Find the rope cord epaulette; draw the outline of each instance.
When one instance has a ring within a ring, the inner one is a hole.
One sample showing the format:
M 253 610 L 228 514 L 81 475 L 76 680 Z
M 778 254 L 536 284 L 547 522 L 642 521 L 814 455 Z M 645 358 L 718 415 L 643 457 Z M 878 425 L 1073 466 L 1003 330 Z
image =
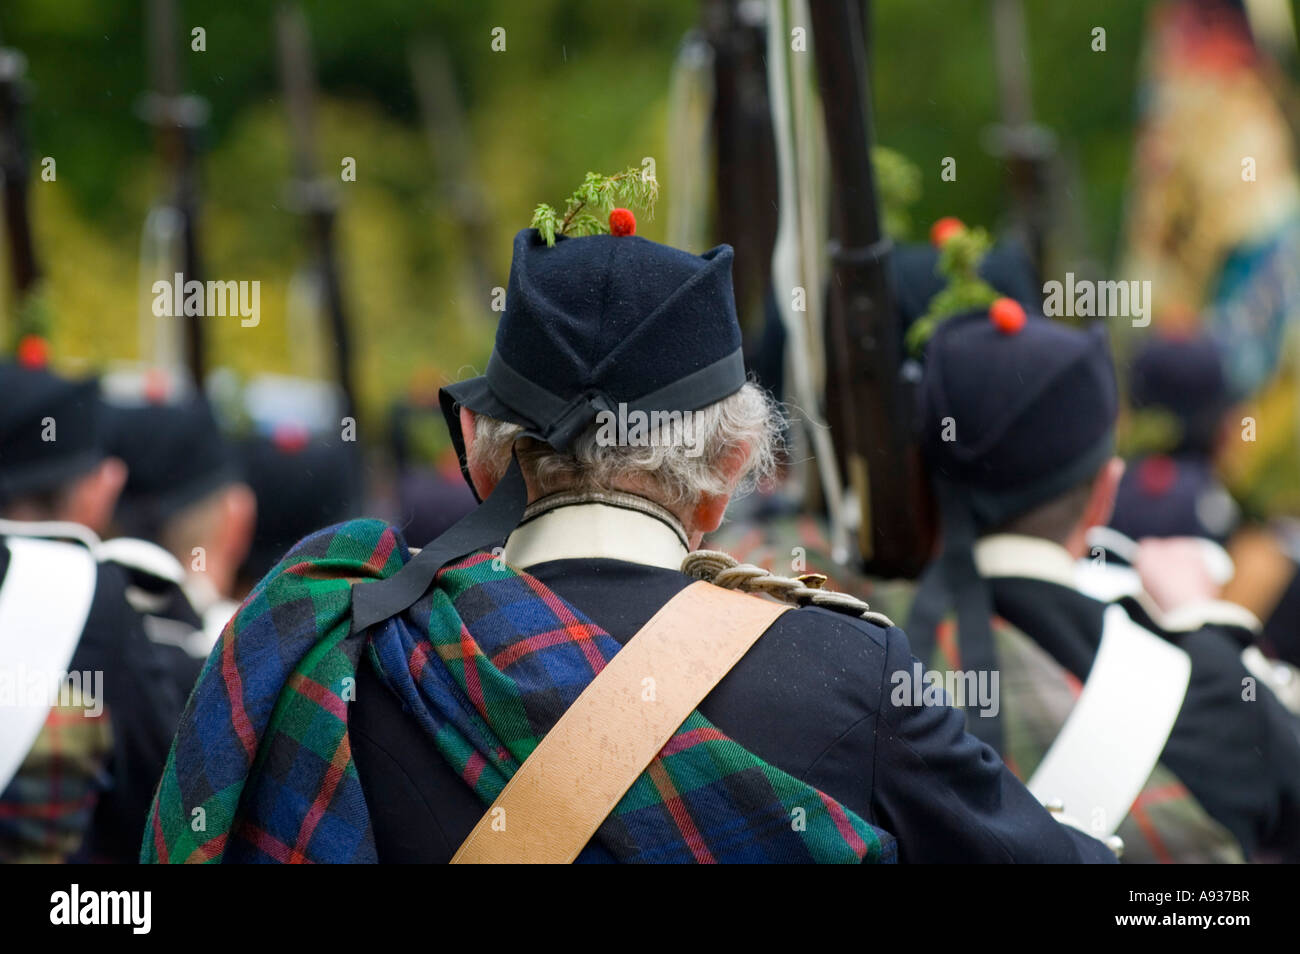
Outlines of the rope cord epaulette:
M 724 588 L 765 594 L 781 601 L 800 606 L 816 606 L 857 617 L 887 628 L 895 625 L 885 614 L 871 610 L 867 603 L 848 594 L 822 589 L 827 578 L 820 574 L 805 574 L 796 578 L 779 576 L 752 564 L 744 564 L 722 551 L 696 550 L 685 556 L 680 568 L 686 575 Z

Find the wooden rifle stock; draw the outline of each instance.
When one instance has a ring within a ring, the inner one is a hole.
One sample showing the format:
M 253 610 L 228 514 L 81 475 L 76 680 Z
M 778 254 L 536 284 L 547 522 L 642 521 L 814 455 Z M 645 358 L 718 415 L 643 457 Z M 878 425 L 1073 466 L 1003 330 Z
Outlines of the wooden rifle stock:
M 882 233 L 870 152 L 871 137 L 862 0 L 822 0 L 810 4 L 818 81 L 826 122 L 831 173 L 831 271 L 827 336 L 827 404 L 844 458 L 843 466 L 861 506 L 858 542 L 865 572 L 882 577 L 916 577 L 931 557 L 934 537 L 934 509 L 918 444 L 913 386 L 902 378 L 903 348 L 887 271 L 891 245 Z

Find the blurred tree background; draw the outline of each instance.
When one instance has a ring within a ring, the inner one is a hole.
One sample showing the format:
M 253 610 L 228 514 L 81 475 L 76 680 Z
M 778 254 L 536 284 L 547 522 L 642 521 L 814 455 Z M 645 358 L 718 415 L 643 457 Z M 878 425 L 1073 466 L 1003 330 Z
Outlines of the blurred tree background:
M 420 374 L 442 380 L 483 367 L 496 317 L 465 278 L 468 244 L 448 203 L 422 120 L 407 53 L 423 37 L 438 42 L 449 58 L 472 149 L 472 173 L 482 185 L 492 284 L 505 285 L 512 233 L 527 224 L 536 202 L 559 202 L 589 169 L 611 172 L 664 153 L 670 71 L 681 39 L 701 19 L 698 0 L 611 3 L 604 0 L 483 0 L 418 4 L 405 0 L 317 0 L 305 4 L 321 91 L 317 153 L 322 173 L 337 175 L 342 156 L 356 158 L 357 180 L 340 184 L 339 250 L 344 288 L 356 330 L 360 396 L 368 416 Z M 35 168 L 41 156 L 57 159 L 58 180 L 31 184 L 35 227 L 57 323 L 53 341 L 56 360 L 95 366 L 138 353 L 140 230 L 149 205 L 168 187 L 153 153 L 153 131 L 137 117 L 136 103 L 150 84 L 144 0 L 6 0 L 0 12 L 0 40 L 28 56 L 32 95 L 27 122 Z M 285 207 L 292 162 L 275 58 L 274 4 L 187 0 L 181 6 L 178 46 L 195 26 L 206 29 L 206 52 L 179 46 L 184 88 L 212 105 L 202 162 L 202 228 L 207 277 L 262 281 L 260 326 L 242 329 L 236 319 L 207 319 L 212 361 L 248 371 L 290 369 L 285 301 L 290 277 L 308 256 L 302 222 Z M 990 5 L 980 0 L 875 0 L 872 65 L 877 139 L 907 156 L 922 172 L 923 192 L 910 217 L 918 233 L 943 214 L 996 228 L 1008 203 L 1005 169 L 981 145 L 982 130 L 999 119 Z M 1069 169 L 1066 199 L 1077 218 L 1080 253 L 1108 263 L 1116 249 L 1132 141 L 1138 62 L 1148 4 L 1134 0 L 1100 0 L 1086 4 L 1027 0 L 1028 60 L 1036 118 L 1054 131 Z M 940 163 L 946 155 L 959 160 L 958 181 L 940 181 Z M 1099 25 L 1107 30 L 1107 52 L 1092 53 L 1090 31 Z M 490 49 L 494 27 L 506 29 L 506 52 Z M 664 192 L 673 188 L 673 170 L 659 164 Z M 653 239 L 663 237 L 661 221 L 638 229 Z

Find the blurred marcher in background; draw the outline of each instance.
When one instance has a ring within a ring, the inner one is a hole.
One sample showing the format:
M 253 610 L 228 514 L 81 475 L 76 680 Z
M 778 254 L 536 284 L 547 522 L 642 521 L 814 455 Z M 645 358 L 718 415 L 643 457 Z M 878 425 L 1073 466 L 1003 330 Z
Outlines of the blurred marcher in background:
M 242 481 L 233 450 L 221 434 L 207 402 L 202 397 L 139 393 L 132 402 L 118 396 L 109 406 L 109 450 L 128 465 L 128 477 L 113 517 L 114 532 L 142 544 L 135 547 L 123 540 L 112 541 L 124 551 L 132 546 L 140 586 L 155 597 L 145 622 L 152 639 L 178 647 L 201 664 L 239 604 L 233 600 L 239 569 L 251 548 L 256 518 L 256 501 L 250 488 Z M 179 586 L 179 591 L 149 585 L 149 577 Z
M 445 436 L 445 427 L 435 391 L 427 397 L 417 392 L 408 399 L 394 403 L 390 413 L 390 441 L 396 473 L 397 511 L 395 522 L 409 541 L 418 546 L 436 538 L 462 517 L 473 509 L 476 503 L 462 476 L 455 451 Z
M 188 687 L 180 684 L 167 656 L 146 634 L 142 618 L 130 600 L 131 571 L 115 562 L 111 546 L 100 543 L 128 475 L 122 461 L 106 455 L 102 406 L 95 381 L 72 382 L 41 369 L 4 363 L 0 369 L 0 514 L 0 693 L 6 695 L 0 729 L 0 861 L 137 861 L 138 841 Z
M 355 460 L 355 448 L 312 433 L 305 428 L 284 422 L 270 436 L 255 435 L 235 442 L 242 474 L 256 496 L 256 528 L 248 555 L 240 568 L 234 597 L 240 600 L 273 567 L 290 546 L 320 527 L 335 524 L 354 516 L 361 508 L 360 490 Z
M 1248 613 L 1216 603 L 1207 573 L 1184 561 L 1139 560 L 1142 584 L 1159 605 L 1159 621 L 1080 590 L 1077 561 L 1087 552 L 1087 531 L 1108 520 L 1124 464 L 1113 456 L 1117 393 L 1108 345 L 1099 328 L 1081 332 L 1036 316 L 1007 325 L 989 320 L 996 305 L 943 322 L 929 346 L 921 392 L 924 441 L 943 515 L 943 552 L 924 576 L 908 628 L 923 660 L 928 649 L 941 669 L 999 670 L 1004 684 L 1002 725 L 970 710 L 972 731 L 986 733 L 1039 797 L 1065 797 L 1067 810 L 1108 831 L 1118 826 L 1129 859 L 1168 861 L 1300 858 L 1300 745 L 1293 718 L 1244 668 L 1234 627 Z M 1077 787 L 1090 801 L 1072 806 L 1066 791 Z M 950 604 L 956 607 L 956 628 L 943 620 Z
M 1240 643 L 1243 664 L 1293 712 L 1300 712 L 1300 679 L 1293 667 L 1269 660 L 1257 645 L 1261 632 L 1260 620 L 1230 599 L 1233 585 L 1245 593 L 1257 584 L 1257 567 L 1238 575 L 1225 546 L 1239 529 L 1241 509 L 1218 477 L 1224 449 L 1237 434 L 1233 402 L 1224 376 L 1222 347 L 1205 335 L 1157 332 L 1138 349 L 1129 374 L 1130 429 L 1135 444 L 1151 449 L 1130 460 L 1121 479 L 1108 527 L 1094 527 L 1088 538 L 1088 551 L 1079 567 L 1079 587 L 1100 600 L 1123 602 L 1130 613 L 1170 632 L 1199 628 L 1210 615 Z M 1162 601 L 1146 591 L 1142 581 L 1153 569 L 1165 580 L 1188 562 L 1198 560 L 1204 565 L 1187 570 L 1193 580 L 1204 581 L 1198 613 L 1164 613 Z
M 1215 472 L 1220 452 L 1235 431 L 1228 416 L 1234 405 L 1224 376 L 1222 350 L 1211 338 L 1195 335 L 1176 337 L 1156 333 L 1139 348 L 1129 372 L 1129 396 L 1134 430 L 1143 443 L 1158 445 L 1159 450 L 1131 459 L 1121 482 L 1109 526 L 1133 540 L 1148 537 L 1200 537 L 1224 544 L 1236 528 L 1240 515 L 1237 505 Z

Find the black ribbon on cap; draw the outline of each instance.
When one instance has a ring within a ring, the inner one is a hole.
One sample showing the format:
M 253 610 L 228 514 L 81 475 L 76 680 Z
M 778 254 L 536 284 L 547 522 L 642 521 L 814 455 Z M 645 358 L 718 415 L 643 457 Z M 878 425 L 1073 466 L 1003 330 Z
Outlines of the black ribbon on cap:
M 460 557 L 501 544 L 520 522 L 528 502 L 528 492 L 517 457 L 513 451 L 511 461 L 503 478 L 481 504 L 418 553 L 394 575 L 386 579 L 352 586 L 352 633 L 356 633 L 405 611 L 427 593 L 441 567 Z M 546 422 L 538 427 L 526 427 L 516 438 L 528 437 L 544 442 L 558 451 L 567 451 L 601 412 L 615 410 L 615 404 L 603 392 L 593 389 L 566 400 L 518 374 L 495 356 L 489 361 L 487 377 L 493 396 L 526 420 Z M 738 391 L 746 381 L 742 354 L 739 350 L 631 403 L 632 409 L 689 411 L 702 408 Z M 518 409 L 529 408 L 527 416 Z
M 977 491 L 938 477 L 933 481 L 940 512 L 943 539 L 941 553 L 922 576 L 906 629 L 913 654 L 927 666 L 932 662 L 938 626 L 951 606 L 955 606 L 962 669 L 979 673 L 992 673 L 999 665 L 990 625 L 993 613 L 992 593 L 988 581 L 981 576 L 974 561 L 974 549 L 980 534 L 1072 489 L 1095 475 L 1113 453 L 1113 432 L 1108 432 L 1103 439 L 1066 467 L 1029 486 L 1006 492 Z M 967 699 L 967 731 L 999 752 L 1004 752 L 1000 705 L 991 717 L 974 709 Z

